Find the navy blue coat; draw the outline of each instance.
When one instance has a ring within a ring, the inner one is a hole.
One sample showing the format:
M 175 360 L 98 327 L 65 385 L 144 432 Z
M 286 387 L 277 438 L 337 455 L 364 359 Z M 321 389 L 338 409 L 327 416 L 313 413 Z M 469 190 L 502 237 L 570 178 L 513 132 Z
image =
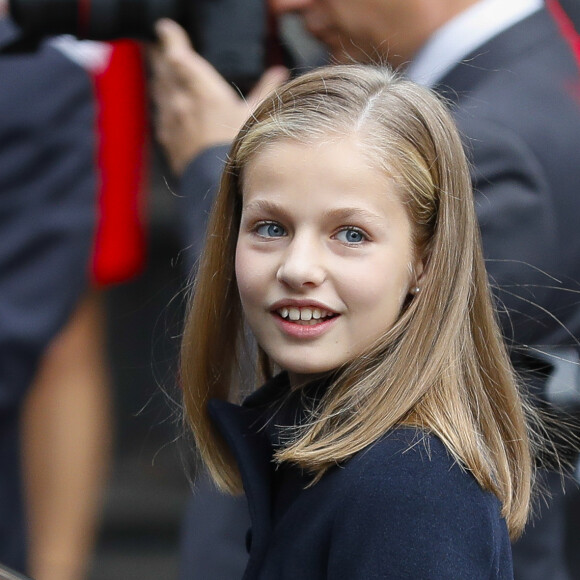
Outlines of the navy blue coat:
M 496 497 L 479 486 L 475 479 L 455 462 L 439 439 L 412 428 L 397 428 L 345 463 L 330 469 L 315 485 L 307 487 L 311 479 L 298 468 L 286 465 L 275 469 L 271 456 L 284 434 L 284 429 L 302 416 L 301 392 L 286 399 L 289 389 L 286 374 L 282 374 L 247 399 L 242 407 L 216 400 L 210 402 L 212 418 L 235 455 L 241 470 L 252 522 L 248 540 L 251 555 L 243 580 L 368 580 L 388 578 L 394 580 L 447 580 L 513 579 L 510 544 L 506 524 L 500 515 L 500 506 Z

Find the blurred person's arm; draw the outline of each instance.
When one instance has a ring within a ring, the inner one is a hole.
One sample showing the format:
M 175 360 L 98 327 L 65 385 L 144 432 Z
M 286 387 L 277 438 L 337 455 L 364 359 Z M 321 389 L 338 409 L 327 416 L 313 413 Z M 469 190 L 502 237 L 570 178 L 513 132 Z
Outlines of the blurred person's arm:
M 37 580 L 82 580 L 87 577 L 100 521 L 99 516 L 103 490 L 110 463 L 111 434 L 108 366 L 105 355 L 104 316 L 101 297 L 98 293 L 90 293 L 83 298 L 64 329 L 51 343 L 43 357 L 34 382 L 26 399 L 22 419 L 22 448 L 29 534 L 29 573 Z

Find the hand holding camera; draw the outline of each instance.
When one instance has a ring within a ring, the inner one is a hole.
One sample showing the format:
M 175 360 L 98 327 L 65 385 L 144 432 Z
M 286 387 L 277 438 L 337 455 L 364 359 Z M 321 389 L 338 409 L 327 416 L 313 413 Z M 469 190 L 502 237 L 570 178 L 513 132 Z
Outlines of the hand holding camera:
M 273 67 L 266 72 L 256 86 L 245 99 L 224 79 L 212 65 L 194 50 L 185 30 L 175 22 L 163 18 L 155 27 L 160 42 L 150 50 L 152 69 L 151 89 L 156 108 L 155 122 L 157 138 L 164 147 L 172 170 L 179 176 L 189 162 L 203 150 L 216 145 L 230 143 L 253 108 L 266 93 L 280 85 L 288 76 L 288 71 L 282 67 Z

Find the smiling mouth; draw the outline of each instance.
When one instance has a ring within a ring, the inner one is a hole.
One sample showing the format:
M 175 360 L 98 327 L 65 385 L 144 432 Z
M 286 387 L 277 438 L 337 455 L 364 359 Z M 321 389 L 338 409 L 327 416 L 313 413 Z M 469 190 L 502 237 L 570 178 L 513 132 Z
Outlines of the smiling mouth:
M 315 325 L 337 316 L 335 313 L 319 308 L 311 308 L 305 307 L 301 308 L 295 307 L 282 307 L 276 311 L 277 313 L 282 319 L 302 325 Z

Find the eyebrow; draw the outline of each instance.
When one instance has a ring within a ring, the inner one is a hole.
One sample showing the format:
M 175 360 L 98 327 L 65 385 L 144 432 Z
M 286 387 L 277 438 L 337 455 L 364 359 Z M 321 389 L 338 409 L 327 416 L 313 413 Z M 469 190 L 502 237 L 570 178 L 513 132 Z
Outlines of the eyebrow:
M 270 213 L 286 213 L 283 207 L 278 204 L 266 199 L 258 199 L 243 205 L 242 207 L 242 211 L 256 211 Z
M 324 212 L 323 217 L 325 219 L 337 220 L 362 219 L 368 221 L 378 221 L 386 218 L 389 216 L 381 216 L 367 209 L 358 207 L 340 207 L 342 208 L 331 209 Z M 242 211 L 251 212 L 262 212 L 276 214 L 284 216 L 288 214 L 284 207 L 276 203 L 266 199 L 257 199 L 247 204 Z

